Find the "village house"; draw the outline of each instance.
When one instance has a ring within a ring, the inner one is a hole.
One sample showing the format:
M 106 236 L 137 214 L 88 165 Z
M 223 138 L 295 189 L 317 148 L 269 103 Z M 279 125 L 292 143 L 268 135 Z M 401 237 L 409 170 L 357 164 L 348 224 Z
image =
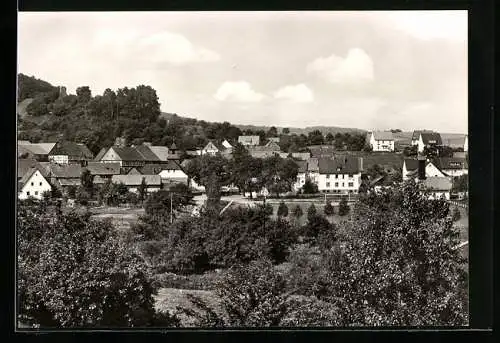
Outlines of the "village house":
M 447 177 L 428 177 L 423 182 L 424 194 L 426 194 L 429 199 L 443 199 L 450 200 L 450 195 L 452 187 L 452 181 Z
M 209 155 L 214 156 L 218 154 L 221 154 L 227 150 L 229 150 L 223 144 L 213 140 L 210 140 L 207 144 L 201 151 L 201 155 Z
M 232 149 L 233 147 L 231 143 L 226 139 L 224 139 L 221 144 L 227 149 Z
M 38 168 L 36 169 L 42 170 L 40 162 L 39 162 L 33 158 L 29 158 L 25 159 L 17 159 L 17 181 L 18 181 L 29 171 L 33 168 Z
M 155 146 L 151 144 L 153 143 L 147 142 L 142 143 L 149 148 L 158 158 L 161 162 L 162 161 L 166 162 L 172 154 L 169 151 L 168 147 L 164 146 Z
M 127 171 L 126 175 L 142 175 L 144 174 L 135 167 L 133 167 Z
M 420 138 L 420 134 L 423 133 L 433 133 L 435 132 L 431 130 L 427 130 L 423 129 L 425 130 L 414 130 L 412 134 L 411 143 L 412 146 L 417 146 Z
M 369 143 L 372 148 L 373 152 L 384 151 L 389 152 L 394 151 L 394 140 L 392 132 L 388 131 L 375 131 L 370 133 L 369 134 Z
M 271 137 L 267 138 L 268 140 L 268 142 L 273 142 L 279 144 L 280 142 L 280 137 Z
M 155 192 L 161 189 L 162 187 L 161 177 L 158 175 L 112 175 L 112 183 L 119 184 L 124 184 L 130 192 L 137 193 L 142 184 L 143 178 L 146 186 L 146 190 L 149 194 L 151 192 Z
M 50 162 L 61 164 L 78 163 L 84 165 L 93 159 L 93 154 L 85 145 L 81 143 L 77 143 L 69 141 L 61 141 L 56 143 L 52 150 L 50 152 L 48 156 Z
M 49 161 L 49 155 L 56 143 L 32 143 L 25 141 L 18 141 L 18 145 L 17 154 L 19 158 L 31 158 L 41 162 L 45 162 Z
M 41 200 L 44 193 L 51 191 L 52 187 L 46 178 L 42 174 L 42 173 L 39 169 L 35 167 L 36 168 L 30 168 L 18 182 L 18 199 L 26 199 L 32 197 Z
M 88 170 L 93 177 L 93 181 L 94 185 L 100 185 L 104 184 L 111 179 L 113 175 L 117 175 L 120 174 L 120 163 L 109 163 L 93 162 L 88 162 L 88 163 L 85 169 Z
M 419 161 L 418 159 L 404 159 L 403 163 L 402 172 L 402 177 L 404 181 L 414 177 L 418 173 Z M 444 177 L 446 176 L 436 165 L 429 161 L 425 160 L 425 177 Z
M 320 158 L 318 161 L 319 169 L 318 186 L 319 192 L 332 193 L 339 193 L 344 194 L 353 193 L 357 193 L 361 182 L 362 158 L 359 158 L 348 156 L 337 158 Z
M 260 143 L 260 137 L 258 136 L 239 136 L 238 138 L 238 142 L 243 145 L 246 146 L 258 146 Z
M 421 132 L 419 138 L 417 146 L 417 151 L 421 153 L 425 150 L 423 149 L 426 148 L 442 146 L 442 141 L 441 136 L 439 133 L 433 132 Z
M 442 144 L 443 146 L 447 146 L 453 149 L 460 150 L 464 152 L 468 152 L 468 137 L 467 135 L 463 135 L 459 136 L 454 135 L 453 137 L 449 137 L 447 138 L 441 137 L 442 139 Z
M 152 163 L 157 163 L 161 162 L 160 158 L 155 154 L 151 151 L 150 147 L 146 145 L 132 146 L 118 146 L 114 145 L 106 150 L 106 152 L 100 155 L 99 162 L 107 163 L 111 163 L 115 162 L 120 164 L 121 168 L 127 170 L 133 167 L 141 167 L 147 164 Z
M 449 176 L 456 177 L 468 174 L 468 164 L 466 158 L 459 158 L 442 157 L 434 159 L 434 163 L 445 175 Z
M 177 162 L 173 161 L 169 161 L 161 164 L 149 164 L 144 166 L 141 170 L 143 174 L 156 175 L 160 175 L 162 183 L 179 183 L 188 184 L 188 176 Z
M 303 187 L 307 178 L 307 170 L 308 162 L 306 161 L 299 161 L 297 162 L 298 168 L 297 178 L 296 182 L 293 187 L 294 191 L 297 192 Z
M 41 166 L 45 168 L 44 173 L 51 184 L 56 187 L 60 189 L 63 193 L 68 191 L 69 187 L 77 187 L 81 185 L 81 177 L 83 169 L 80 164 L 64 164 L 48 163 Z
M 255 158 L 266 158 L 274 156 L 280 156 L 281 154 L 281 149 L 279 145 L 275 142 L 270 141 L 263 146 L 248 146 L 248 148 L 247 149 L 251 156 Z M 285 159 L 287 155 L 288 157 L 288 154 L 286 154 Z

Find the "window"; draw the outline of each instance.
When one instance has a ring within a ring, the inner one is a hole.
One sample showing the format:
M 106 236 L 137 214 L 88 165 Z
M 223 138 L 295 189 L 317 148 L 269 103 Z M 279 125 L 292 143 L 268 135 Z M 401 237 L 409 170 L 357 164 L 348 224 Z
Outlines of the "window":
M 328 175 L 327 173 L 326 178 L 329 179 L 330 177 L 329 173 Z
M 330 187 L 330 183 L 328 181 L 326 184 L 326 187 Z
M 348 176 L 349 178 L 353 178 L 353 174 L 349 174 Z
M 39 185 L 42 186 L 42 182 L 39 182 Z
M 35 191 L 35 195 L 38 195 L 38 191 Z
M 335 187 L 338 187 L 338 182 L 335 182 Z
M 353 187 L 354 185 L 354 183 L 353 182 L 349 182 L 348 185 L 349 187 Z
M 342 187 L 344 187 L 344 182 L 342 182 Z
M 338 179 L 338 174 L 337 175 L 336 173 L 335 178 Z
M 31 182 L 31 186 L 34 186 L 34 182 Z
M 30 192 L 28 191 L 26 192 L 27 196 L 30 196 Z

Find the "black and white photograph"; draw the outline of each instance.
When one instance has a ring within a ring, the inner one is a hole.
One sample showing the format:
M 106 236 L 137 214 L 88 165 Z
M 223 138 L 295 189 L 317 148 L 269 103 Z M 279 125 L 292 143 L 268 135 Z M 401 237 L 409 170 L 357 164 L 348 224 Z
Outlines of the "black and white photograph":
M 404 11 L 233 11 L 17 12 L 17 82 L 16 329 L 41 331 L 58 329 L 197 329 L 445 327 L 460 328 L 469 326 L 469 181 L 468 12 L 464 10 L 410 10 Z

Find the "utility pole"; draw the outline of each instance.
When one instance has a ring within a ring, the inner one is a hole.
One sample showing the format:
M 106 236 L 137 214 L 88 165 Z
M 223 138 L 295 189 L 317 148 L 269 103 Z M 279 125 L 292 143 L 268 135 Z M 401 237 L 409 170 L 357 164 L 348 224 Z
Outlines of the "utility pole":
M 170 192 L 170 222 L 172 225 L 173 219 L 173 203 L 172 205 L 173 194 L 174 193 Z

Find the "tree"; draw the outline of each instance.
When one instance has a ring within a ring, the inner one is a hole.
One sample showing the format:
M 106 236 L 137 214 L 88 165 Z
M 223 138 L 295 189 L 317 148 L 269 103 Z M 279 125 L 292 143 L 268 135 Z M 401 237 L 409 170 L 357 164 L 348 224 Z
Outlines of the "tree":
M 282 134 L 287 135 L 290 133 L 290 129 L 288 128 L 283 128 L 282 130 Z
M 20 202 L 18 209 L 17 225 L 18 235 L 18 270 L 19 318 L 38 324 L 41 328 L 54 327 L 129 327 L 159 325 L 159 318 L 155 312 L 153 295 L 155 291 L 148 278 L 148 268 L 122 245 L 109 221 L 92 221 L 89 214 L 80 215 L 75 213 L 61 214 L 42 204 L 32 204 Z M 174 321 L 166 319 L 163 325 L 173 325 Z
M 288 211 L 289 211 L 287 206 L 282 200 L 278 208 L 277 215 L 279 217 L 287 217 L 288 215 Z
M 324 208 L 324 212 L 326 216 L 332 216 L 335 212 L 334 213 L 334 208 L 331 203 L 331 202 L 328 201 L 325 206 Z
M 88 103 L 91 99 L 92 97 L 90 88 L 87 86 L 81 86 L 76 89 L 76 95 L 79 103 Z
M 314 130 L 314 131 L 308 133 L 308 139 L 309 145 L 320 145 L 324 144 L 324 139 L 323 135 L 320 130 Z
M 231 171 L 227 160 L 220 156 L 213 156 L 205 155 L 191 160 L 187 166 L 186 172 L 195 182 L 204 186 L 206 190 L 207 198 L 207 207 L 214 208 L 218 206 L 221 198 L 221 187 L 230 183 L 231 179 Z
M 184 207 L 190 204 L 193 197 L 188 187 L 178 186 L 178 188 L 173 187 L 169 190 L 161 190 L 151 193 L 146 199 L 144 206 L 145 214 L 159 222 L 166 222 L 170 220 L 170 216 L 175 217 L 175 213 Z M 171 213 L 171 208 L 175 212 Z
M 301 205 L 297 205 L 294 209 L 292 215 L 293 213 L 293 215 L 296 219 L 296 220 L 300 219 L 303 215 L 303 211 L 301 207 L 299 206 Z
M 453 157 L 454 149 L 448 146 L 440 146 L 437 148 L 438 152 L 438 156 L 441 157 Z
M 390 325 L 420 326 L 425 325 L 467 325 L 467 275 L 463 267 L 464 261 L 459 251 L 453 248 L 459 243 L 459 233 L 448 216 L 449 206 L 444 200 L 428 200 L 420 191 L 414 182 L 409 182 L 395 189 L 386 190 L 379 194 L 371 193 L 369 202 L 358 203 L 353 214 L 353 221 L 346 222 L 340 240 L 344 242 L 339 263 L 330 273 L 330 283 L 333 287 L 328 292 L 339 299 L 336 303 L 344 324 L 352 324 L 373 326 Z M 333 276 L 336 271 L 338 277 Z
M 272 156 L 263 160 L 262 178 L 264 184 L 269 191 L 276 194 L 279 198 L 279 194 L 291 191 L 293 185 L 296 180 L 298 169 L 297 163 L 293 160 L 288 158 L 284 159 L 278 156 Z
M 453 211 L 452 218 L 453 221 L 455 222 L 461 219 L 461 214 L 459 209 L 457 208 L 459 207 L 455 207 Z
M 267 132 L 266 136 L 268 137 L 266 138 L 272 137 L 276 137 L 278 136 L 278 132 L 276 127 L 272 126 Z
M 308 221 L 312 221 L 317 214 L 317 211 L 315 205 L 314 207 L 314 203 L 311 203 L 311 204 L 308 209 L 307 213 L 307 217 Z
M 417 152 L 418 147 L 417 145 L 413 145 L 410 147 L 405 147 L 403 150 L 403 155 L 407 157 L 416 156 L 417 156 L 418 150 Z
M 332 144 L 334 140 L 334 137 L 332 133 L 330 132 L 328 132 L 325 138 L 327 143 L 330 144 Z
M 314 183 L 312 182 L 310 178 L 306 178 L 304 185 L 302 187 L 303 193 L 306 194 L 314 194 L 318 193 L 318 186 Z
M 347 202 L 347 198 L 343 196 L 339 204 L 339 208 L 338 213 L 340 216 L 344 216 L 348 214 L 350 210 L 350 208 Z
M 88 192 L 91 197 L 93 195 L 94 187 L 93 181 L 94 179 L 94 175 L 92 175 L 88 169 L 84 168 L 81 175 L 80 179 L 82 187 Z
M 143 177 L 139 186 L 138 191 L 139 198 L 138 199 L 141 203 L 143 202 L 147 194 L 147 186 L 146 182 L 145 177 Z

